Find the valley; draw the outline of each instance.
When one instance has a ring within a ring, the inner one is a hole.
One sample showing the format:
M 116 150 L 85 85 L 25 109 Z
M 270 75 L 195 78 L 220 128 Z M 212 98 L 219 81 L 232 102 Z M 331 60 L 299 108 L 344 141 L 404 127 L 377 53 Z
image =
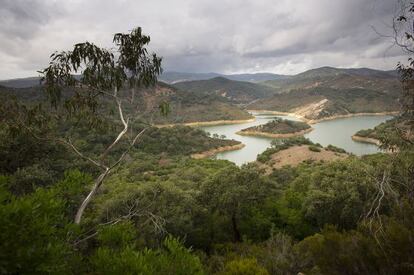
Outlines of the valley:
M 5 0 L 0 7 L 0 56 L 2 63 L 0 70 L 0 274 L 133 275 L 362 275 L 414 274 L 414 2 L 406 0 L 220 1 L 119 1 Z
M 326 146 L 333 145 L 344 149 L 348 152 L 359 156 L 381 152 L 381 151 L 376 145 L 354 141 L 351 137 L 360 130 L 374 127 L 382 122 L 389 120 L 391 116 L 383 115 L 385 116 L 358 116 L 325 121 L 318 123 L 312 125 L 313 130 L 302 135 L 313 142 Z M 260 126 L 272 121 L 276 118 L 286 119 L 296 121 L 301 120 L 294 116 L 264 114 L 258 113 L 254 113 L 256 119 L 254 122 L 230 125 L 205 126 L 200 128 L 210 133 L 219 136 L 223 135 L 228 138 L 240 141 L 245 146 L 240 150 L 221 152 L 216 155 L 216 159 L 223 159 L 228 160 L 240 165 L 255 161 L 258 155 L 265 151 L 267 148 L 271 147 L 272 137 L 258 136 L 248 136 L 239 134 L 243 129 Z

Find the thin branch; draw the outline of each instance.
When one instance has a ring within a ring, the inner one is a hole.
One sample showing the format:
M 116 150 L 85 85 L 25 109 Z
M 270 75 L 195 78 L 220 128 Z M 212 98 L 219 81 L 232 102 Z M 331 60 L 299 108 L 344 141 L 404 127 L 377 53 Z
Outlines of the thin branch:
M 105 170 L 109 168 L 103 164 L 100 163 L 96 161 L 91 158 L 86 156 L 79 151 L 70 140 L 60 139 L 56 140 L 70 147 L 77 155 L 86 160 L 90 162 L 96 166 L 101 168 Z
M 110 165 L 110 170 L 112 169 L 120 163 L 129 152 L 134 146 L 139 138 L 143 135 L 148 128 L 149 127 L 145 128 L 138 133 L 130 144 L 130 146 L 125 150 L 117 161 L 111 166 Z

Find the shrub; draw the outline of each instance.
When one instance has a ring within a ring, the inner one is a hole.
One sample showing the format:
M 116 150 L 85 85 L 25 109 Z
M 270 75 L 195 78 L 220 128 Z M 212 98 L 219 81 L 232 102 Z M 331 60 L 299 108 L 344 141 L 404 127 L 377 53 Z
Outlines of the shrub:
M 347 153 L 344 149 L 334 146 L 330 144 L 326 147 L 326 150 L 338 153 Z
M 308 147 L 310 151 L 317 152 L 321 152 L 321 149 L 318 147 L 314 145 L 312 145 Z
M 266 269 L 262 268 L 264 267 L 259 266 L 256 259 L 241 259 L 239 260 L 234 260 L 226 264 L 224 271 L 221 273 L 224 275 L 265 275 L 269 274 Z

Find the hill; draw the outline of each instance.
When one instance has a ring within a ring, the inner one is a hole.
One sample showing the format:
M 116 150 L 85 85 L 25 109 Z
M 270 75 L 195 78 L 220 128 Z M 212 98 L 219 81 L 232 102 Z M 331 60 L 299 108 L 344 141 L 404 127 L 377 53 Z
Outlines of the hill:
M 404 144 L 404 141 L 408 143 L 412 142 L 414 138 L 413 132 L 412 131 L 413 123 L 408 117 L 402 116 L 397 116 L 378 125 L 372 129 L 364 129 L 359 131 L 352 136 L 352 139 L 356 141 L 368 143 L 372 143 L 377 145 L 381 145 L 381 141 L 397 145 L 398 143 L 398 147 Z M 397 141 L 403 137 L 403 143 Z
M 253 118 L 249 113 L 241 109 L 225 98 L 215 95 L 203 94 L 199 94 L 187 91 L 177 89 L 165 83 L 159 82 L 156 86 L 152 88 L 144 89 L 140 90 L 137 96 L 141 102 L 140 106 L 143 111 L 144 117 L 156 124 L 184 123 L 213 121 L 230 120 L 245 120 Z M 40 86 L 25 88 L 11 88 L 0 86 L 0 93 L 4 96 L 14 96 L 28 103 L 32 103 L 41 100 L 44 96 Z M 158 107 L 160 103 L 165 101 L 169 103 L 171 112 L 166 118 L 159 114 Z
M 347 69 L 327 67 L 314 69 L 292 76 L 286 76 L 270 74 L 245 74 L 222 76 L 216 73 L 199 74 L 189 73 L 167 72 L 160 77 L 168 82 L 183 81 L 170 86 L 166 84 L 152 98 L 151 93 L 146 93 L 146 102 L 160 102 L 160 99 L 171 101 L 173 111 L 169 119 L 157 118 L 158 121 L 183 123 L 198 120 L 203 121 L 232 119 L 230 120 L 248 119 L 248 114 L 231 103 L 244 104 L 246 108 L 253 110 L 264 110 L 295 113 L 306 120 L 315 121 L 332 118 L 338 116 L 346 116 L 358 113 L 372 113 L 393 112 L 399 109 L 398 97 L 401 89 L 400 82 L 396 71 L 383 71 L 366 68 Z M 31 88 L 28 86 L 38 84 L 38 79 L 34 78 L 1 81 L 0 85 L 18 88 L 25 87 L 24 97 Z M 190 79 L 201 79 L 205 80 L 182 81 Z M 267 80 L 259 83 L 252 83 L 263 79 Z M 13 92 L 20 93 L 18 89 Z M 237 80 L 246 80 L 251 82 L 241 81 Z M 227 78 L 238 79 L 232 80 Z
M 26 88 L 38 86 L 40 85 L 40 77 L 29 77 L 27 78 L 21 78 L 5 80 L 0 81 L 0 85 L 5 87 L 14 88 Z
M 159 78 L 162 81 L 171 84 L 188 81 L 205 80 L 211 79 L 217 77 L 223 77 L 231 80 L 252 82 L 255 83 L 270 80 L 284 79 L 290 76 L 267 73 L 257 73 L 235 74 L 230 74 L 208 73 L 199 73 L 177 72 L 168 71 L 163 73 Z
M 381 71 L 366 69 L 339 69 L 327 67 L 323 67 L 305 72 L 284 80 L 264 82 L 267 85 L 275 89 L 276 93 L 272 97 L 258 100 L 250 105 L 248 109 L 288 112 L 294 113 L 309 120 L 317 120 L 331 118 L 337 116 L 345 116 L 360 113 L 377 113 L 398 111 L 399 107 L 398 100 L 401 88 L 400 82 L 395 72 Z
M 275 88 L 279 93 L 288 92 L 297 89 L 310 89 L 316 87 L 324 87 L 340 89 L 362 88 L 387 91 L 388 90 L 396 88 L 399 84 L 399 79 L 396 71 L 383 71 L 364 68 L 358 69 L 344 69 L 328 67 L 321 67 L 321 68 L 309 70 L 299 74 L 283 79 L 267 81 L 262 84 Z
M 253 118 L 250 114 L 232 103 L 227 99 L 217 95 L 211 94 L 199 94 L 191 91 L 181 90 L 175 88 L 165 83 L 159 82 L 154 93 L 153 89 L 143 93 L 143 100 L 148 108 L 153 108 L 158 106 L 163 101 L 169 102 L 171 112 L 167 117 L 163 117 L 157 112 L 152 114 L 155 123 L 160 124 L 181 123 L 202 122 L 206 122 L 228 120 L 245 120 Z
M 270 87 L 263 85 L 249 82 L 229 80 L 229 79 L 222 77 L 217 77 L 212 79 L 195 81 L 182 82 L 174 84 L 174 88 L 175 87 L 181 90 L 188 91 L 198 94 L 218 95 L 231 101 L 237 103 L 248 103 L 255 100 L 262 98 L 268 97 L 274 93 L 274 89 Z

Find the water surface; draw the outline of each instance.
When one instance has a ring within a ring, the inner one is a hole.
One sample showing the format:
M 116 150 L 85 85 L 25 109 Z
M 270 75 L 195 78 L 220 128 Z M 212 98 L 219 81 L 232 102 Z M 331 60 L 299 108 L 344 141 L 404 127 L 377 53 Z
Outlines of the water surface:
M 319 143 L 324 146 L 331 144 L 344 149 L 349 152 L 359 155 L 370 154 L 375 153 L 380 151 L 376 145 L 366 143 L 356 142 L 352 140 L 351 136 L 362 129 L 372 128 L 381 123 L 391 118 L 391 116 L 360 116 L 324 121 L 311 126 L 315 129 L 304 136 L 315 143 Z M 223 152 L 216 155 L 216 159 L 225 159 L 233 162 L 239 165 L 256 160 L 257 155 L 261 153 L 269 147 L 272 139 L 264 137 L 244 136 L 237 135 L 236 132 L 249 127 L 264 124 L 276 117 L 280 117 L 292 120 L 299 120 L 295 117 L 289 116 L 262 115 L 258 114 L 254 122 L 226 125 L 199 127 L 212 134 L 224 135 L 229 139 L 234 139 L 242 142 L 246 146 L 239 150 Z

